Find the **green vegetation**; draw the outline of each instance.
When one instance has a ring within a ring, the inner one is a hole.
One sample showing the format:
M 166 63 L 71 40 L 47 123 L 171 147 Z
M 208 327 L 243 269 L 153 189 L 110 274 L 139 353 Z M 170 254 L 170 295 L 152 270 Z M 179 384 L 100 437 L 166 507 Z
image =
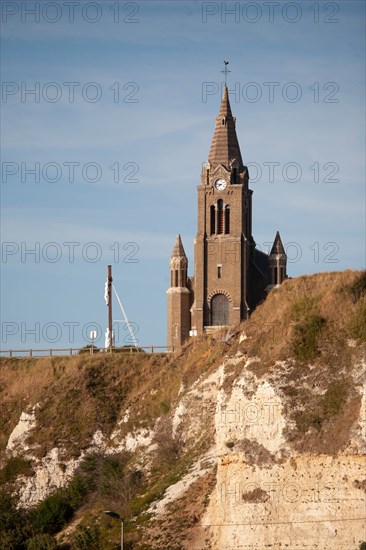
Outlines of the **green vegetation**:
M 124 346 L 112 348 L 112 353 L 145 353 L 145 350 L 139 347 L 135 346 L 128 345 L 124 345 Z
M 45 534 L 39 534 L 27 540 L 26 545 L 26 550 L 56 550 L 58 546 L 57 545 L 55 539 L 51 535 Z
M 184 436 L 179 430 L 172 434 L 172 417 L 179 399 L 187 393 L 196 381 L 213 373 L 225 354 L 238 358 L 237 364 L 225 364 L 226 379 L 221 389 L 227 393 L 243 373 L 244 366 L 258 377 L 270 374 L 283 396 L 285 414 L 290 421 L 286 436 L 298 452 L 334 454 L 348 442 L 349 429 L 359 413 L 359 403 L 352 377 L 352 369 L 361 356 L 366 331 L 365 276 L 354 272 L 321 274 L 287 281 L 268 296 L 265 302 L 254 311 L 250 320 L 241 325 L 232 339 L 225 343 L 211 336 L 187 345 L 178 356 L 130 352 L 129 346 L 113 353 L 90 354 L 88 348 L 79 356 L 0 360 L 0 396 L 3 400 L 3 414 L 0 420 L 0 449 L 2 453 L 0 508 L 0 550 L 94 549 L 113 550 L 118 546 L 119 522 L 105 516 L 102 510 L 114 510 L 124 517 L 125 548 L 168 548 L 172 539 L 177 548 L 208 502 L 216 481 L 214 472 L 210 484 L 202 477 L 200 487 L 194 483 L 181 499 L 169 506 L 164 521 L 149 514 L 148 507 L 161 498 L 170 486 L 180 480 L 212 444 L 210 438 L 214 428 L 209 422 L 198 436 L 185 431 L 188 416 L 198 414 L 202 403 L 194 398 L 180 420 Z M 30 511 L 18 510 L 13 496 L 18 476 L 32 476 L 32 462 L 19 456 L 8 458 L 5 448 L 10 434 L 18 422 L 21 412 L 33 408 L 35 404 L 36 426 L 28 435 L 27 444 L 39 459 L 53 448 L 58 446 L 60 467 L 70 459 L 86 452 L 98 429 L 107 440 L 118 425 L 120 439 L 129 434 L 139 436 L 141 429 L 153 430 L 155 434 L 148 455 L 138 449 L 135 453 L 86 454 L 68 486 L 57 490 Z M 244 496 L 248 502 L 264 502 L 267 495 L 251 492 Z M 229 439 L 225 443 L 228 451 L 241 444 Z M 264 455 L 252 452 L 253 463 Z M 239 342 L 240 333 L 245 333 L 246 338 Z
M 131 502 L 141 486 L 143 479 L 142 471 L 128 468 L 128 463 L 130 456 L 127 452 L 118 455 L 106 456 L 98 454 L 88 455 L 81 463 L 73 479 L 68 486 L 57 490 L 46 498 L 35 507 L 27 511 L 18 510 L 14 499 L 11 495 L 4 492 L 0 493 L 0 550 L 20 549 L 37 550 L 59 548 L 56 544 L 54 537 L 74 516 L 78 509 L 88 501 L 92 501 L 97 495 L 104 503 L 116 507 L 124 517 L 131 517 Z M 72 548 L 79 549 L 100 549 L 100 526 L 94 523 L 92 527 L 81 525 L 72 542 Z
M 343 379 L 338 379 L 331 381 L 324 395 L 320 397 L 316 403 L 314 403 L 310 411 L 307 407 L 305 410 L 297 412 L 295 416 L 296 425 L 298 430 L 303 433 L 307 432 L 310 427 L 314 427 L 318 431 L 323 427 L 324 422 L 333 416 L 337 415 L 341 410 L 347 399 L 349 388 L 349 383 Z
M 4 467 L 0 471 L 0 484 L 4 485 L 8 483 L 13 483 L 17 477 L 21 475 L 25 476 L 29 476 L 33 475 L 33 470 L 31 465 L 31 461 L 20 456 L 15 456 L 8 459 Z
M 318 343 L 323 329 L 326 322 L 324 318 L 318 314 L 318 303 L 322 295 L 318 294 L 314 296 L 304 296 L 297 300 L 293 305 L 291 315 L 295 322 L 294 333 L 292 340 L 292 351 L 296 359 L 302 362 L 312 360 L 318 355 Z
M 325 324 L 325 319 L 319 315 L 315 314 L 305 318 L 295 326 L 295 334 L 293 342 L 293 351 L 295 358 L 301 361 L 308 361 L 314 359 L 318 353 L 318 342 Z
M 77 527 L 77 533 L 72 537 L 73 545 L 74 550 L 100 550 L 102 541 L 101 538 L 101 530 L 98 524 L 91 527 L 82 525 Z
M 343 287 L 343 292 L 351 301 L 354 307 L 351 317 L 348 324 L 349 336 L 357 340 L 366 341 L 366 303 L 364 299 L 362 300 L 366 294 L 366 272 L 364 272 L 353 281 L 354 282 L 348 284 Z
M 60 490 L 45 499 L 36 507 L 29 512 L 29 520 L 35 533 L 42 533 L 55 534 L 71 519 L 74 511 L 69 501 L 68 496 L 64 490 Z
M 335 380 L 331 382 L 324 396 L 322 404 L 323 413 L 325 418 L 328 418 L 337 414 L 340 412 L 341 408 L 346 401 L 348 393 L 349 388 L 349 384 L 346 380 L 343 379 L 339 380 Z
M 25 512 L 16 508 L 16 499 L 9 494 L 1 490 L 0 495 L 0 550 L 12 550 L 23 549 L 25 542 L 31 535 L 31 530 L 28 522 L 27 521 L 27 516 Z
M 78 355 L 85 354 L 92 354 L 97 353 L 100 351 L 98 347 L 94 345 L 90 344 L 88 344 L 81 349 L 79 350 Z
M 292 309 L 292 315 L 295 320 L 299 321 L 306 317 L 310 316 L 313 312 L 318 300 L 320 296 L 313 296 L 305 295 L 299 299 L 293 304 Z
M 349 330 L 351 338 L 353 338 L 357 340 L 366 341 L 366 302 L 360 302 L 355 305 L 355 308 L 349 324 Z
M 347 294 L 350 298 L 353 304 L 357 303 L 360 299 L 362 297 L 366 294 L 366 272 L 363 272 L 360 276 L 355 279 L 352 283 L 345 286 L 345 290 Z

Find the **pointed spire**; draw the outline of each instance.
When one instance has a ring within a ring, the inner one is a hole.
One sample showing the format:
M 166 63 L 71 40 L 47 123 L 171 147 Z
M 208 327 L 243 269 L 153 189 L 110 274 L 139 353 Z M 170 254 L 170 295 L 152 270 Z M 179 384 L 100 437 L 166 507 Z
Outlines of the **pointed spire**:
M 231 107 L 230 104 L 228 90 L 227 86 L 225 86 L 221 104 L 219 114 L 220 117 L 224 116 L 228 117 L 228 116 L 232 117 Z
M 236 159 L 239 164 L 239 171 L 243 170 L 243 163 L 235 127 L 235 120 L 232 115 L 229 98 L 228 88 L 225 86 L 221 104 L 219 114 L 216 118 L 216 125 L 213 139 L 208 159 L 212 164 L 222 164 L 228 169 L 230 169 L 230 161 Z
M 273 255 L 286 255 L 280 235 L 279 231 L 277 231 L 276 234 L 272 248 L 270 254 Z
M 182 242 L 180 234 L 178 234 L 176 238 L 175 244 L 172 251 L 171 256 L 171 258 L 176 257 L 182 257 L 186 258 L 186 256 Z

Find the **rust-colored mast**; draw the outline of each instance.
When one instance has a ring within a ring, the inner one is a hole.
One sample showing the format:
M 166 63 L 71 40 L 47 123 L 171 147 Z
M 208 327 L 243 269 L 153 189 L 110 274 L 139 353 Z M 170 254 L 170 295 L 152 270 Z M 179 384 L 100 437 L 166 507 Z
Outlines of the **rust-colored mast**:
M 112 329 L 113 325 L 112 314 L 112 281 L 113 283 L 112 274 L 112 266 L 108 264 L 108 298 L 109 296 L 108 305 L 108 319 L 109 337 L 110 335 L 109 343 L 109 347 L 112 348 L 113 346 L 113 336 Z

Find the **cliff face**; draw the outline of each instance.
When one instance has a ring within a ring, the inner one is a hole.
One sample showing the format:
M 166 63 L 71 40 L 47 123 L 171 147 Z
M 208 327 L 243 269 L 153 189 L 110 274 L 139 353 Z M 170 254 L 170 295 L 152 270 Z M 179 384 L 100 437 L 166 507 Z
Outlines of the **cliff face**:
M 267 374 L 259 379 L 251 373 L 245 372 L 236 380 L 227 395 L 218 390 L 215 420 L 215 449 L 218 462 L 215 487 L 211 494 L 208 507 L 201 520 L 205 536 L 197 537 L 196 548 L 209 547 L 207 537 L 213 548 L 308 548 L 335 549 L 358 548 L 365 535 L 365 462 L 363 454 L 365 450 L 365 397 L 361 398 L 361 386 L 357 383 L 358 392 L 357 404 L 353 409 L 353 422 L 348 421 L 348 437 L 344 434 L 338 436 L 345 442 L 335 452 L 324 450 L 320 453 L 315 453 L 310 444 L 307 450 L 296 450 L 291 441 L 291 433 L 297 428 L 286 413 L 288 405 L 282 389 L 282 375 L 289 364 L 278 364 L 276 373 Z M 324 444 L 327 429 L 324 425 L 320 445 Z M 365 365 L 359 363 L 354 367 L 359 374 Z M 223 374 L 220 387 L 226 380 Z
M 102 517 L 102 510 L 111 504 L 126 517 L 126 542 L 129 548 L 178 549 L 282 549 L 357 550 L 366 538 L 366 493 L 365 276 L 359 272 L 326 273 L 287 281 L 279 288 L 274 290 L 248 321 L 242 324 L 227 342 L 208 340 L 190 345 L 177 357 L 144 356 L 140 354 L 25 361 L 5 360 L 1 369 L 3 406 L 2 443 L 3 473 L 15 456 L 29 460 L 31 468 L 10 480 L 22 507 L 34 506 L 56 488 L 72 483 L 89 457 L 124 457 L 124 469 L 114 483 L 124 480 L 116 492 L 105 492 L 105 486 L 94 485 L 75 510 L 72 520 L 56 537 L 76 548 L 73 536 L 77 524 L 100 524 L 99 548 L 115 548 L 109 539 L 119 535 Z M 140 483 L 126 486 L 126 472 L 139 472 Z

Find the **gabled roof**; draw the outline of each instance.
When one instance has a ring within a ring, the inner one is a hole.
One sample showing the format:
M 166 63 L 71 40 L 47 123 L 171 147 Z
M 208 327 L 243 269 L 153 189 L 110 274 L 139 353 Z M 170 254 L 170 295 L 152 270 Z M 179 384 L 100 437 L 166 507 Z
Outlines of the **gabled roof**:
M 272 248 L 270 254 L 273 255 L 285 255 L 285 251 L 283 246 L 279 231 L 277 231 L 276 234 Z
M 230 169 L 230 161 L 236 159 L 239 165 L 239 171 L 243 170 L 243 163 L 235 127 L 235 121 L 232 115 L 229 98 L 228 90 L 227 86 L 225 86 L 219 114 L 216 118 L 216 125 L 214 134 L 208 159 L 212 164 L 222 164 L 228 169 Z
M 186 257 L 180 234 L 178 234 L 176 238 L 175 244 L 172 251 L 171 256 L 172 257 Z

